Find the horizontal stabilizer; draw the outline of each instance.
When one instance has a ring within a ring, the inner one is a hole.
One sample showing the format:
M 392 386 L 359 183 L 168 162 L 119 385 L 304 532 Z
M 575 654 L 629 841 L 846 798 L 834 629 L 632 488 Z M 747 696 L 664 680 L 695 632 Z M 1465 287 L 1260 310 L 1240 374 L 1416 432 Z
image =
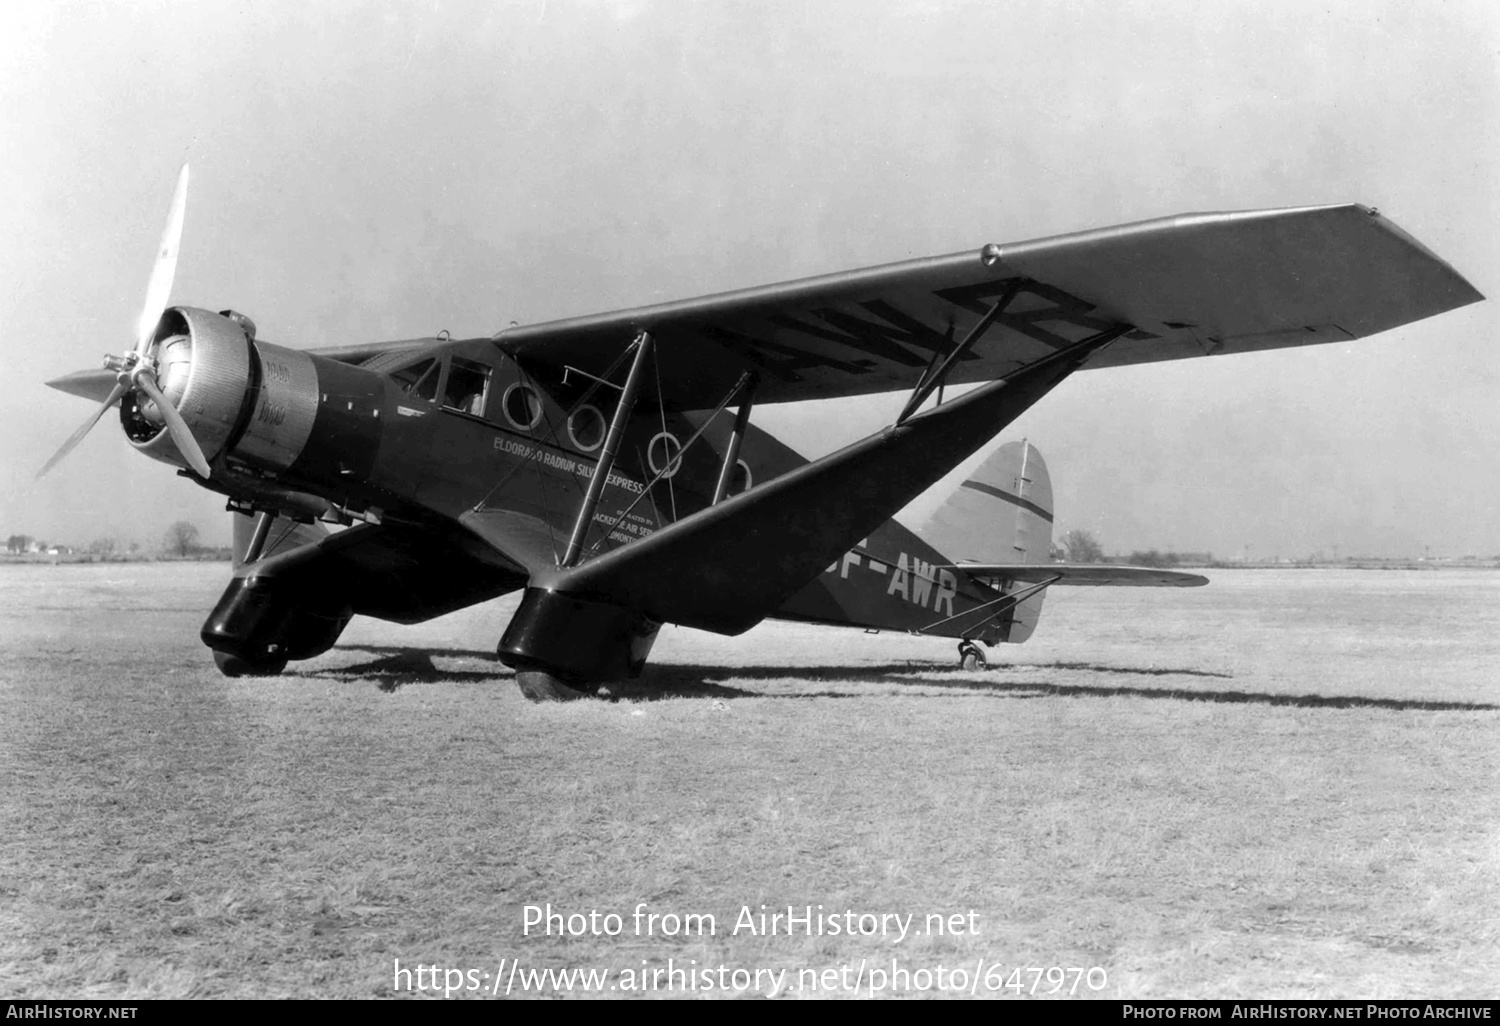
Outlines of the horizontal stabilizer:
M 1197 587 L 1209 583 L 1207 578 L 1197 574 L 1165 569 L 1107 564 L 1057 563 L 961 563 L 953 567 L 981 580 L 1002 580 L 1007 582 L 1080 586 Z

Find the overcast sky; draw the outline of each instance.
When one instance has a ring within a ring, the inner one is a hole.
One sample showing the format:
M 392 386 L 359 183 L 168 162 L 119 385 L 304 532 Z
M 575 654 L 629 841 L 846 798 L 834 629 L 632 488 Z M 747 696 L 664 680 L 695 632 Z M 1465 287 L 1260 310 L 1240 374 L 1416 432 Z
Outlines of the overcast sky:
M 22 532 L 80 544 L 108 534 L 154 546 L 170 520 L 190 518 L 213 540 L 228 537 L 221 501 L 130 450 L 111 417 L 44 482 L 28 491 L 32 474 L 90 410 L 42 382 L 127 348 L 179 163 L 190 160 L 193 177 L 174 301 L 250 313 L 265 339 L 302 347 L 430 334 L 487 335 L 503 327 L 1176 213 L 1356 201 L 1377 207 L 1493 297 L 1500 288 L 1500 8 L 1488 2 L 1148 3 L 624 3 L 9 3 L 0 14 L 1 346 L 8 383 L 0 407 L 0 535 Z M 1003 436 L 1029 436 L 1049 460 L 1060 528 L 1088 527 L 1110 552 L 1165 546 L 1220 554 L 1500 554 L 1500 361 L 1495 300 L 1353 344 L 1085 373 L 1072 378 Z M 813 456 L 889 422 L 904 398 L 895 395 L 762 410 L 758 420 Z

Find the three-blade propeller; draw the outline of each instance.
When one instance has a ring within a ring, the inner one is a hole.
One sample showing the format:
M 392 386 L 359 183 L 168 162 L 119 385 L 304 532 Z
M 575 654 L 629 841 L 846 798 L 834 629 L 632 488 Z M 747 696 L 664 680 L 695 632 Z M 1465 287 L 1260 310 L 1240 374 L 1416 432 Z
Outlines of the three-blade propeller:
M 197 474 L 206 479 L 211 475 L 209 465 L 188 426 L 170 400 L 162 393 L 156 378 L 156 365 L 150 353 L 158 324 L 170 294 L 176 269 L 184 219 L 189 167 L 184 163 L 179 174 L 167 220 L 147 287 L 145 301 L 137 328 L 135 346 L 121 357 L 107 357 L 106 366 L 115 372 L 115 384 L 99 407 L 46 463 L 36 475 L 38 480 L 73 450 L 109 408 L 133 391 L 155 403 L 178 450 Z

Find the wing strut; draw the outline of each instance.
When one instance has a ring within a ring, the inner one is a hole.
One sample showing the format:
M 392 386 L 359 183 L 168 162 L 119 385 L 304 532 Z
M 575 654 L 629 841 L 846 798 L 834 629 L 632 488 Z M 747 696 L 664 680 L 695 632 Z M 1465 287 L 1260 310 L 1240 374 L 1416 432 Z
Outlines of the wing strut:
M 263 510 L 257 514 L 252 536 L 242 559 L 242 563 L 248 564 L 256 561 L 260 558 L 265 546 L 275 515 Z
M 635 341 L 637 350 L 615 412 L 598 462 L 581 505 L 563 558 L 559 565 L 564 568 L 572 566 L 581 555 L 583 542 L 614 463 L 617 450 L 637 397 L 645 365 L 653 346 L 653 339 L 649 332 L 641 331 Z
M 574 658 L 565 646 L 536 641 L 536 632 L 573 619 L 570 603 L 583 602 L 655 623 L 670 622 L 726 634 L 740 634 L 784 604 L 835 559 L 989 439 L 1131 326 L 1118 324 L 1036 360 L 995 381 L 811 463 L 792 469 L 747 491 L 572 568 L 539 568 L 500 648 L 507 661 L 547 662 Z
M 668 461 L 667 465 L 658 471 L 631 503 L 612 521 L 608 524 L 601 537 L 589 551 L 598 548 L 650 492 L 657 483 L 668 476 L 675 466 L 679 464 L 687 451 L 695 444 L 715 418 L 741 393 L 752 386 L 755 377 L 746 371 L 725 396 L 713 413 L 708 416 L 689 439 L 683 444 L 676 457 Z
M 716 505 L 724 499 L 736 466 L 742 442 L 753 406 L 756 380 L 752 377 L 744 386 L 743 397 L 738 408 L 731 435 L 723 459 L 711 505 Z
M 949 354 L 935 373 L 931 371 L 931 364 L 918 382 L 896 422 L 898 426 L 912 416 L 933 391 L 942 385 L 951 369 L 969 348 L 977 341 L 1018 294 L 1025 281 L 1019 278 L 1012 281 L 998 300 L 980 319 Z

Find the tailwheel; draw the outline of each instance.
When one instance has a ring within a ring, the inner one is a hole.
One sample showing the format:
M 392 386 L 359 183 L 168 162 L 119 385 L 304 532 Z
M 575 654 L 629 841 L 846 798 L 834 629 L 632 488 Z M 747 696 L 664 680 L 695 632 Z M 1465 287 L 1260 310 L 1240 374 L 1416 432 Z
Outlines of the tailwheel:
M 517 670 L 516 679 L 522 694 L 532 702 L 559 702 L 572 701 L 590 697 L 598 686 L 563 679 L 542 670 Z
M 228 677 L 266 677 L 280 675 L 284 670 L 288 661 L 286 657 L 267 656 L 261 659 L 249 659 L 214 650 L 213 654 L 214 660 L 221 673 Z
M 960 665 L 963 670 L 971 672 L 987 669 L 987 661 L 982 651 L 976 643 L 966 639 L 958 645 Z

